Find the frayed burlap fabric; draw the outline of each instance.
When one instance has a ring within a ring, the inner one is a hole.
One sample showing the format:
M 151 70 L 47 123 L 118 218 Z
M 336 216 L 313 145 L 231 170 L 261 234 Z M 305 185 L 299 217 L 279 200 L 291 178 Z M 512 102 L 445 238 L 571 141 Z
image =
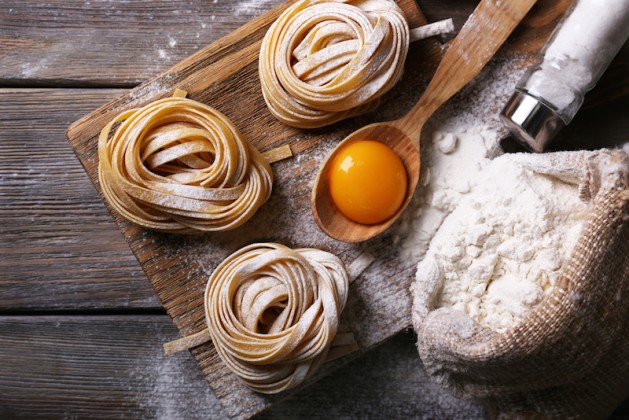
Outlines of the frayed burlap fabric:
M 579 195 L 590 203 L 589 215 L 571 257 L 565 262 L 557 286 L 518 325 L 501 334 L 481 326 L 463 313 L 449 308 L 431 309 L 432 299 L 439 291 L 420 290 L 428 285 L 414 284 L 413 324 L 418 334 L 418 349 L 425 368 L 429 375 L 460 397 L 481 399 L 488 407 L 492 417 L 559 418 L 605 418 L 629 395 L 629 158 L 625 150 L 608 151 L 530 155 L 520 159 L 561 177 L 580 176 Z

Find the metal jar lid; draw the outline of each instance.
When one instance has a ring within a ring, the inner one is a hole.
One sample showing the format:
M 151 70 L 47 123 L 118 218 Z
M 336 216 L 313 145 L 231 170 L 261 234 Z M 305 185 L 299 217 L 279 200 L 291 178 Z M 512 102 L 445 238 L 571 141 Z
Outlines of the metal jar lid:
M 501 112 L 500 117 L 503 123 L 508 129 L 514 137 L 526 147 L 536 152 L 543 152 L 561 129 L 566 125 L 555 110 L 536 98 L 526 93 L 517 90 L 511 97 Z

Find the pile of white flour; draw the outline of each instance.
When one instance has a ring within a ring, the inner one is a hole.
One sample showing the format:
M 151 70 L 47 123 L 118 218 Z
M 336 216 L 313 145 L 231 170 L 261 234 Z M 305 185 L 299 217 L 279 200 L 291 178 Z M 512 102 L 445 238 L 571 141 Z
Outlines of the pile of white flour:
M 436 292 L 430 292 L 432 309 L 440 307 L 452 307 L 464 312 L 482 325 L 501 332 L 516 324 L 529 309 L 536 305 L 555 283 L 562 263 L 569 255 L 576 242 L 586 215 L 587 206 L 578 199 L 577 186 L 547 175 L 538 174 L 524 167 L 508 154 L 492 160 L 477 171 L 469 171 L 465 177 L 469 187 L 465 193 L 447 190 L 433 193 L 442 195 L 461 194 L 451 213 L 444 220 L 431 242 L 425 257 L 418 263 L 415 295 L 421 294 L 422 284 Z
M 422 164 L 419 190 L 398 226 L 398 236 L 400 254 L 403 259 L 411 259 L 417 261 L 425 255 L 431 240 L 446 216 L 452 212 L 462 197 L 471 191 L 470 181 L 490 162 L 490 158 L 498 153 L 498 136 L 496 131 L 486 126 L 478 125 L 473 122 L 457 121 L 451 127 L 446 123 L 439 124 L 435 130 L 430 133 L 431 141 L 422 152 Z

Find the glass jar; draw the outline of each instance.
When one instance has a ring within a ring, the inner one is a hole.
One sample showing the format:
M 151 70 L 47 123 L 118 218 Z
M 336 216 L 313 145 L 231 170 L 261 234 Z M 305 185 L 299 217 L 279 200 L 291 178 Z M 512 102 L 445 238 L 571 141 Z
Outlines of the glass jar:
M 629 36 L 629 0 L 575 0 L 571 7 L 551 36 L 541 52 L 538 60 L 526 73 L 517 85 L 514 93 L 501 112 L 501 119 L 510 132 L 524 145 L 536 152 L 542 152 L 562 128 L 569 124 L 581 106 L 586 92 L 593 88 L 607 67 Z

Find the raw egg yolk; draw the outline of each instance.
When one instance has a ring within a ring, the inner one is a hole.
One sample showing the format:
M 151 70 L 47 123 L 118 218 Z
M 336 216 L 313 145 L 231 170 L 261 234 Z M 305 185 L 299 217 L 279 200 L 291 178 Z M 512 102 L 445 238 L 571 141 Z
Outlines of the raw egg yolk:
M 353 221 L 363 224 L 375 224 L 383 222 L 391 218 L 400 208 L 407 194 L 407 177 L 404 165 L 399 156 L 390 148 L 384 144 L 377 141 L 366 140 L 353 142 L 340 148 L 335 154 L 329 168 L 329 189 L 332 200 L 340 212 Z

